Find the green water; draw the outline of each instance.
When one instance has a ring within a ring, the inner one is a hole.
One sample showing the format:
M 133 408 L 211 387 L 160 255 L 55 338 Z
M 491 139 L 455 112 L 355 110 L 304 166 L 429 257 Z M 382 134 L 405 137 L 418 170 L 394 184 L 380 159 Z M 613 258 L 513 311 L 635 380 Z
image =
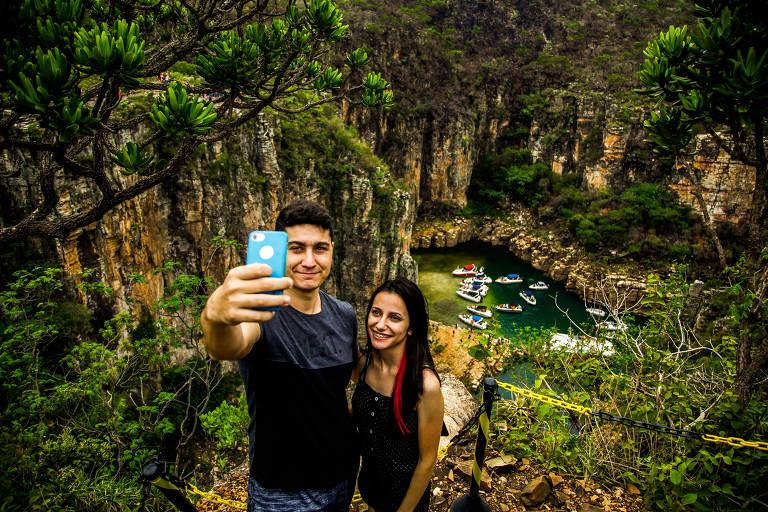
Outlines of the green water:
M 505 249 L 478 242 L 470 242 L 453 248 L 416 251 L 412 254 L 419 266 L 419 285 L 429 303 L 430 318 L 447 325 L 467 326 L 459 321 L 458 314 L 467 313 L 466 306 L 476 304 L 458 296 L 455 291 L 462 279 L 451 274 L 455 268 L 471 263 L 485 267 L 486 275 L 495 280 L 498 276 L 516 273 L 523 278 L 523 283 L 502 285 L 494 282 L 489 284 L 489 292 L 481 303 L 491 308 L 500 303 L 521 304 L 525 310 L 521 313 L 501 313 L 495 310 L 492 317 L 498 321 L 498 327 L 491 332 L 509 338 L 515 329 L 528 326 L 549 328 L 554 327 L 560 332 L 567 332 L 571 323 L 563 312 L 567 311 L 571 320 L 579 324 L 592 321 L 582 301 L 577 295 L 565 291 L 562 285 L 554 283 L 528 264 L 517 258 Z M 537 300 L 537 306 L 527 305 L 519 295 L 520 291 L 527 290 L 529 285 L 541 280 L 550 285 L 548 290 L 532 291 Z

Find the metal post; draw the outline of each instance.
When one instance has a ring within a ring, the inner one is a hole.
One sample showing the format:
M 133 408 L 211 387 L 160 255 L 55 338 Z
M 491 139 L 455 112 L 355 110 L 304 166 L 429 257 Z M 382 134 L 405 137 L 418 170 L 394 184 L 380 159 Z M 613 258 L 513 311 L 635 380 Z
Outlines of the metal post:
M 152 459 L 144 465 L 140 481 L 148 482 L 157 487 L 176 508 L 182 512 L 197 512 L 195 505 L 187 499 L 179 486 L 168 478 L 167 468 L 168 464 Z
M 472 472 L 473 476 L 470 486 L 469 492 L 461 496 L 454 501 L 450 508 L 450 512 L 490 512 L 490 508 L 486 501 L 479 494 L 479 489 L 484 461 L 485 451 L 489 434 L 489 420 L 492 410 L 493 404 L 498 386 L 495 379 L 491 377 L 484 378 L 483 389 L 483 395 L 481 407 L 485 407 L 479 418 L 479 424 L 478 435 Z

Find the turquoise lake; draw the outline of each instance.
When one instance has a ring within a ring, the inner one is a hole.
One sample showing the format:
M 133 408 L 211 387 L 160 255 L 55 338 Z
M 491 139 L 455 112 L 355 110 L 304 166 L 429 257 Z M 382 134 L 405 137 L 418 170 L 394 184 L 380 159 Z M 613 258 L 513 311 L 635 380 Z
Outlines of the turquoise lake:
M 567 332 L 571 324 L 568 318 L 577 323 L 592 322 L 583 302 L 577 295 L 566 291 L 563 285 L 554 283 L 542 273 L 516 257 L 504 248 L 477 242 L 470 242 L 453 248 L 420 250 L 412 253 L 419 267 L 419 285 L 429 304 L 430 318 L 447 325 L 457 325 L 470 328 L 458 320 L 458 314 L 469 313 L 465 307 L 476 304 L 456 295 L 456 289 L 463 278 L 453 276 L 451 272 L 456 268 L 470 263 L 485 267 L 486 274 L 494 280 L 501 275 L 518 274 L 524 279 L 520 284 L 504 284 L 490 283 L 488 293 L 481 303 L 491 308 L 500 303 L 521 304 L 525 310 L 521 313 L 500 313 L 494 309 L 493 316 L 499 323 L 493 334 L 511 338 L 516 329 L 527 326 L 548 328 L 553 327 L 560 332 Z M 549 286 L 549 290 L 533 291 L 538 305 L 530 307 L 518 294 L 536 281 L 545 281 Z

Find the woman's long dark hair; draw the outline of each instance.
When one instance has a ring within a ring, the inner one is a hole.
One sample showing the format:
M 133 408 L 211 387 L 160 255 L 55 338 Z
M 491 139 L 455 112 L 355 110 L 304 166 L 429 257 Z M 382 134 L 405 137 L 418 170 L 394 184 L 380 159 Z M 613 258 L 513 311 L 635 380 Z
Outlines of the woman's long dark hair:
M 403 435 L 410 433 L 404 423 L 403 412 L 412 409 L 423 392 L 423 370 L 426 365 L 434 369 L 434 364 L 428 344 L 428 336 L 429 322 L 427 302 L 417 285 L 408 279 L 399 277 L 385 282 L 372 293 L 366 312 L 366 326 L 367 344 L 363 351 L 367 355 L 376 350 L 371 343 L 370 334 L 367 328 L 367 320 L 373 305 L 375 297 L 382 292 L 394 293 L 400 297 L 405 304 L 410 321 L 409 332 L 405 344 L 405 352 L 400 364 L 393 389 L 393 405 L 395 421 Z

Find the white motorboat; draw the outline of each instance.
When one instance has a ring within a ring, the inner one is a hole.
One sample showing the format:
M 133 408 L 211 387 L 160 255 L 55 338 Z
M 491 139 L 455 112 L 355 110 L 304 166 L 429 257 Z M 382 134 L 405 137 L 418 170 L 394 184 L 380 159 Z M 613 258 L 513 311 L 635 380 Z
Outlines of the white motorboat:
M 483 297 L 476 291 L 459 289 L 455 292 L 463 298 L 477 303 L 481 302 Z
M 488 318 L 492 317 L 492 310 L 487 307 L 488 306 L 483 305 L 479 305 L 473 306 L 471 305 L 466 307 L 466 309 L 473 313 L 473 314 Z
M 525 290 L 520 292 L 519 296 L 529 304 L 535 306 L 537 303 L 535 296 L 533 296 L 532 292 L 528 291 L 529 290 Z
M 594 316 L 601 317 L 601 318 L 606 316 L 607 312 L 599 308 L 593 307 L 586 307 L 586 312 Z
M 482 319 L 482 317 L 476 315 L 460 314 L 458 316 L 461 321 L 469 325 L 473 328 L 478 329 L 487 329 L 487 322 Z
M 522 313 L 524 308 L 518 304 L 514 304 L 502 303 L 504 304 L 499 304 L 494 307 L 501 312 Z
M 545 282 L 541 281 L 536 282 L 536 283 L 529 285 L 529 289 L 536 290 L 548 290 L 549 287 Z
M 615 350 L 611 342 L 607 340 L 598 341 L 597 339 L 591 337 L 587 338 L 580 336 L 572 336 L 562 333 L 557 333 L 552 335 L 549 341 L 549 348 L 556 350 L 562 350 L 571 353 L 589 354 L 587 353 L 597 354 L 605 356 L 610 356 L 615 354 Z
M 483 272 L 478 272 L 478 273 L 474 278 L 475 280 L 479 280 L 480 281 L 484 284 L 489 284 L 493 282 L 493 280 Z M 484 270 L 484 267 L 483 269 L 480 270 Z
M 451 272 L 455 276 L 463 277 L 468 276 L 475 276 L 478 272 L 477 267 L 473 264 L 470 264 L 458 267 Z
M 499 284 L 509 284 L 522 283 L 524 279 L 517 274 L 507 274 L 509 275 L 499 277 L 494 281 Z
M 486 284 L 484 280 L 478 278 L 478 276 L 474 276 L 476 277 L 468 277 L 462 280 L 460 286 L 475 285 L 482 285 Z
M 481 284 L 476 284 L 472 285 L 463 285 L 459 287 L 459 289 L 478 292 L 483 297 L 487 295 L 489 289 L 487 285 Z

